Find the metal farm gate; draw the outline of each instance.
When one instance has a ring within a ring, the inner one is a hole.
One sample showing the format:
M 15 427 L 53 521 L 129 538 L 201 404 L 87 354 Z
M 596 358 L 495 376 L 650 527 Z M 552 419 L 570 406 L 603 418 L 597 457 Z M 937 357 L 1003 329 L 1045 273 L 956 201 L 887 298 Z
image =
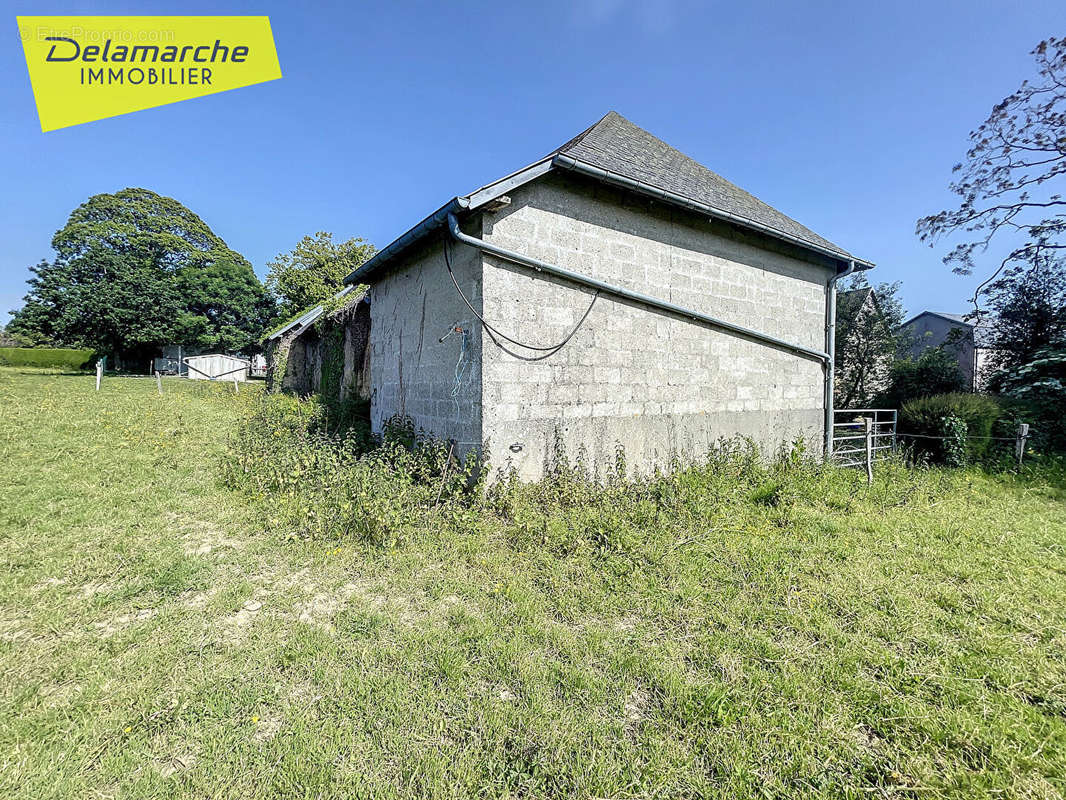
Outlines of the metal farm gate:
M 897 447 L 897 411 L 893 409 L 844 409 L 834 411 L 831 457 L 841 467 L 866 467 L 869 474 L 874 462 L 887 458 Z

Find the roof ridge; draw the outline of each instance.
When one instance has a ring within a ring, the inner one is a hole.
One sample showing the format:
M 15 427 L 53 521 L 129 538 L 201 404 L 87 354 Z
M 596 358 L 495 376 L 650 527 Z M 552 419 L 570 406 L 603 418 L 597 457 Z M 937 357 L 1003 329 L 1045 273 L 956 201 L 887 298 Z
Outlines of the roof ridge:
M 596 123 L 557 149 L 554 153 L 670 192 L 726 213 L 738 216 L 802 240 L 810 245 L 831 251 L 841 258 L 852 258 L 850 253 L 678 149 L 612 110 Z
M 512 190 L 557 169 L 564 169 L 586 174 L 598 181 L 646 193 L 667 203 L 696 211 L 789 243 L 837 262 L 853 261 L 863 270 L 874 264 L 853 256 L 841 247 L 826 239 L 627 119 L 612 109 L 595 123 L 540 159 L 467 195 L 454 198 L 405 232 L 345 278 L 346 282 L 362 281 L 407 248 L 443 227 L 449 215 L 473 211 Z
M 562 152 L 568 148 L 580 142 L 597 127 L 613 115 L 618 117 L 628 122 L 627 120 L 615 111 L 610 110 L 596 122 L 560 146 L 550 151 L 549 156 Z

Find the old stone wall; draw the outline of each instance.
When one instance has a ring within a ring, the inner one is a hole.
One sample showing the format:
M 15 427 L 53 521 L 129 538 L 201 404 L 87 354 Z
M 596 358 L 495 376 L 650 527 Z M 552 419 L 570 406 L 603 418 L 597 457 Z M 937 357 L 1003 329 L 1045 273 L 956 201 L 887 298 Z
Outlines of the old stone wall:
M 366 399 L 370 396 L 369 356 L 370 308 L 361 296 L 343 307 L 323 316 L 307 327 L 270 341 L 266 349 L 268 391 L 282 390 L 302 395 L 321 393 L 327 401 L 347 400 L 350 396 Z
M 523 478 L 540 477 L 558 431 L 572 458 L 582 446 L 593 466 L 613 464 L 617 445 L 624 446 L 629 466 L 644 472 L 673 458 L 701 456 L 719 437 L 750 436 L 769 452 L 800 436 L 819 449 L 823 430 L 824 372 L 821 362 L 643 307 L 600 297 L 581 329 L 559 353 L 536 363 L 522 361 L 485 340 L 481 387 L 484 421 L 482 430 L 493 466 L 514 466 Z M 824 350 L 827 283 L 832 268 L 723 225 L 572 178 L 552 176 L 514 191 L 509 207 L 483 217 L 483 237 L 495 244 L 818 350 Z M 484 256 L 483 315 L 514 338 L 539 346 L 558 342 L 573 328 L 593 298 L 591 291 Z

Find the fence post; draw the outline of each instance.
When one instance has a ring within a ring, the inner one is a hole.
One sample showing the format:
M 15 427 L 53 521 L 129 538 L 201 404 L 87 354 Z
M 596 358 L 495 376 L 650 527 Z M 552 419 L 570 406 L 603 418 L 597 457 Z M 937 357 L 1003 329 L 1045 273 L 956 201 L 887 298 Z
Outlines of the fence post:
M 161 375 L 159 371 L 155 371 L 155 375 L 157 380 L 157 389 L 160 396 L 163 394 L 161 382 Z
M 95 383 L 96 391 L 100 391 L 100 388 L 104 362 L 102 358 L 98 360 L 96 366 L 96 381 Z
M 1029 426 L 1027 423 L 1019 423 L 1016 432 L 1016 447 L 1015 445 L 1016 456 L 1019 467 L 1022 465 L 1026 440 L 1028 436 Z
M 873 459 L 874 453 L 873 446 L 873 420 L 869 417 L 863 417 L 865 433 L 865 464 L 866 468 L 868 485 L 871 485 L 873 481 Z
M 235 394 L 239 393 L 238 380 L 236 376 L 235 375 L 233 380 L 234 384 Z

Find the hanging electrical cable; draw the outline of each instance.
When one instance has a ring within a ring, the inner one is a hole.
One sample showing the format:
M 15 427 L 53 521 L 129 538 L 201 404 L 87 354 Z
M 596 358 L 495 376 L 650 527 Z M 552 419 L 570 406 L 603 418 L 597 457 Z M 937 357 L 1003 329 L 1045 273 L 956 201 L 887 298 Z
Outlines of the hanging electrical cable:
M 440 344 L 454 334 L 459 334 L 461 338 L 461 346 L 454 372 L 454 380 L 451 395 L 455 404 L 457 421 L 460 421 L 460 408 L 459 399 L 463 386 L 463 381 L 469 369 L 470 362 L 467 356 L 469 344 L 469 330 L 465 327 L 467 322 L 455 323 L 444 336 L 439 339 Z
M 486 321 L 473 306 L 462 290 L 454 274 L 450 260 L 449 242 L 446 238 L 444 242 L 444 253 L 447 270 L 458 293 L 470 311 L 479 321 L 495 345 L 510 355 L 523 361 L 539 361 L 550 357 L 563 348 L 573 337 L 581 327 L 591 312 L 600 294 L 599 289 L 594 293 L 591 302 L 582 316 L 566 337 L 556 344 L 549 346 L 530 345 L 519 341 L 508 336 Z M 501 344 L 499 339 L 503 339 L 511 344 L 528 350 L 541 351 L 544 355 L 534 356 L 528 356 L 515 352 Z

